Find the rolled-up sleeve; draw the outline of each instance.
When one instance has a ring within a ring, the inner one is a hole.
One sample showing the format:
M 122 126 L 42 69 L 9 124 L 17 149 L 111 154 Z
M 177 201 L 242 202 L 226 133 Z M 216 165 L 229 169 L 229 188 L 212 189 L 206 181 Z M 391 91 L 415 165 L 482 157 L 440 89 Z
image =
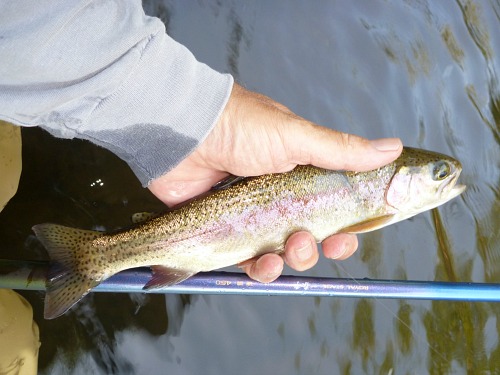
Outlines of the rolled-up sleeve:
M 167 172 L 193 151 L 212 129 L 225 106 L 232 88 L 233 80 L 230 75 L 218 73 L 199 61 L 183 46 L 167 35 L 163 24 L 159 19 L 145 15 L 140 1 L 66 1 L 48 0 L 18 1 L 0 0 L 0 118 L 22 126 L 40 126 L 58 137 L 87 139 L 110 150 L 127 162 L 144 186 L 154 179 Z

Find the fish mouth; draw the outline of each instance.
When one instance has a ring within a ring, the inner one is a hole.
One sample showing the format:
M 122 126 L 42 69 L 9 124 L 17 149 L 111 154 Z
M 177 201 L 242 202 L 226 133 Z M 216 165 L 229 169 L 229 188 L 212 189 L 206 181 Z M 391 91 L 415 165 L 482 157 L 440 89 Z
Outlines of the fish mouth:
M 449 201 L 458 196 L 463 192 L 466 190 L 466 185 L 458 184 L 454 186 L 449 190 L 448 190 L 446 195 L 442 194 L 440 199 L 432 204 L 429 205 L 421 208 L 418 212 L 421 212 L 435 208 Z
M 441 204 L 446 202 L 456 197 L 466 190 L 466 185 L 460 184 L 457 183 L 460 173 L 461 172 L 457 172 L 454 177 L 449 180 L 449 181 L 439 188 L 440 192 L 440 195 L 442 199 L 442 203 Z
M 466 190 L 466 185 L 458 184 L 458 179 L 461 173 L 461 168 L 458 168 L 453 174 L 452 178 L 451 178 L 440 186 L 438 190 L 439 195 L 443 199 L 441 204 L 446 202 L 456 197 Z
M 461 184 L 457 184 L 450 190 L 446 198 L 448 200 L 452 199 L 456 197 L 462 193 L 466 190 L 466 185 Z

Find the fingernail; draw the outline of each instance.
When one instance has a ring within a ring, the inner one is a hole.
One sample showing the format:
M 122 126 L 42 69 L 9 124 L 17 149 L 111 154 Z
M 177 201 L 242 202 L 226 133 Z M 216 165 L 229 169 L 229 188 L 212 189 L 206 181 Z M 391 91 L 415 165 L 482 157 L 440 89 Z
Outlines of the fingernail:
M 342 257 L 343 255 L 347 253 L 348 249 L 349 249 L 348 246 L 342 246 L 344 247 L 340 247 L 331 257 L 331 259 L 338 259 Z
M 312 243 L 308 242 L 303 246 L 295 250 L 295 254 L 300 261 L 304 261 L 308 260 L 312 257 L 313 253 Z
M 237 264 L 237 267 L 240 269 L 244 270 L 248 267 L 251 266 L 256 263 L 257 259 L 258 258 L 252 258 L 247 260 L 246 260 Z
M 282 269 L 283 268 L 279 265 L 275 265 L 275 266 L 272 271 L 267 274 L 267 276 L 269 279 L 273 279 L 281 275 Z
M 383 138 L 381 139 L 371 140 L 370 142 L 371 146 L 380 151 L 397 151 L 401 146 L 401 141 L 397 138 Z
M 280 275 L 282 270 L 281 266 L 279 264 L 275 264 L 273 268 L 274 269 L 272 269 L 266 273 L 265 277 L 266 278 L 261 280 L 261 282 L 268 282 L 268 280 L 273 279 Z M 255 264 L 255 268 L 257 273 L 259 273 L 261 269 L 261 259 L 263 258 L 259 258 Z

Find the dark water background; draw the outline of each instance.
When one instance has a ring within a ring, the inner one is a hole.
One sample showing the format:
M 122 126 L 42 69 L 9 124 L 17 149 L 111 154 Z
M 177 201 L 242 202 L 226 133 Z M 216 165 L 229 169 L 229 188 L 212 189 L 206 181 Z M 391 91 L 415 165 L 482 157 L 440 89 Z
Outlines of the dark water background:
M 322 125 L 368 137 L 400 136 L 405 144 L 434 150 L 455 156 L 463 163 L 462 181 L 469 189 L 460 197 L 433 212 L 360 237 L 360 250 L 348 260 L 340 263 L 324 259 L 308 274 L 318 276 L 397 279 L 500 282 L 500 88 L 498 79 L 500 44 L 500 1 L 318 1 L 311 2 L 223 1 L 144 1 L 146 13 L 161 17 L 171 36 L 191 49 L 197 58 L 220 71 L 231 72 L 242 85 L 268 95 L 290 107 L 295 112 Z M 272 297 L 91 294 L 70 313 L 53 321 L 43 321 L 43 293 L 25 292 L 24 296 L 32 303 L 41 334 L 40 374 L 96 373 L 111 374 L 416 374 L 500 373 L 500 304 L 386 300 Z M 85 142 L 55 139 L 38 129 L 23 129 L 23 174 L 18 194 L 0 215 L 1 258 L 43 259 L 47 256 L 30 231 L 32 225 L 46 221 L 87 228 L 112 229 L 129 224 L 132 212 L 160 210 L 162 206 L 139 184 L 123 162 L 107 152 Z

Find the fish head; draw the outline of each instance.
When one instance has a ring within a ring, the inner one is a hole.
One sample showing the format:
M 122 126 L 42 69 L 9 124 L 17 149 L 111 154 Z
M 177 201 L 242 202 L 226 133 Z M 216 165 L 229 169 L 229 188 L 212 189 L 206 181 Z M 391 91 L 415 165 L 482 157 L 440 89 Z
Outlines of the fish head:
M 401 155 L 395 162 L 395 171 L 386 191 L 385 199 L 387 204 L 398 211 L 399 220 L 413 216 L 419 213 L 436 207 L 459 195 L 465 190 L 466 186 L 457 183 L 462 167 L 459 161 L 446 155 L 429 151 L 405 147 Z

